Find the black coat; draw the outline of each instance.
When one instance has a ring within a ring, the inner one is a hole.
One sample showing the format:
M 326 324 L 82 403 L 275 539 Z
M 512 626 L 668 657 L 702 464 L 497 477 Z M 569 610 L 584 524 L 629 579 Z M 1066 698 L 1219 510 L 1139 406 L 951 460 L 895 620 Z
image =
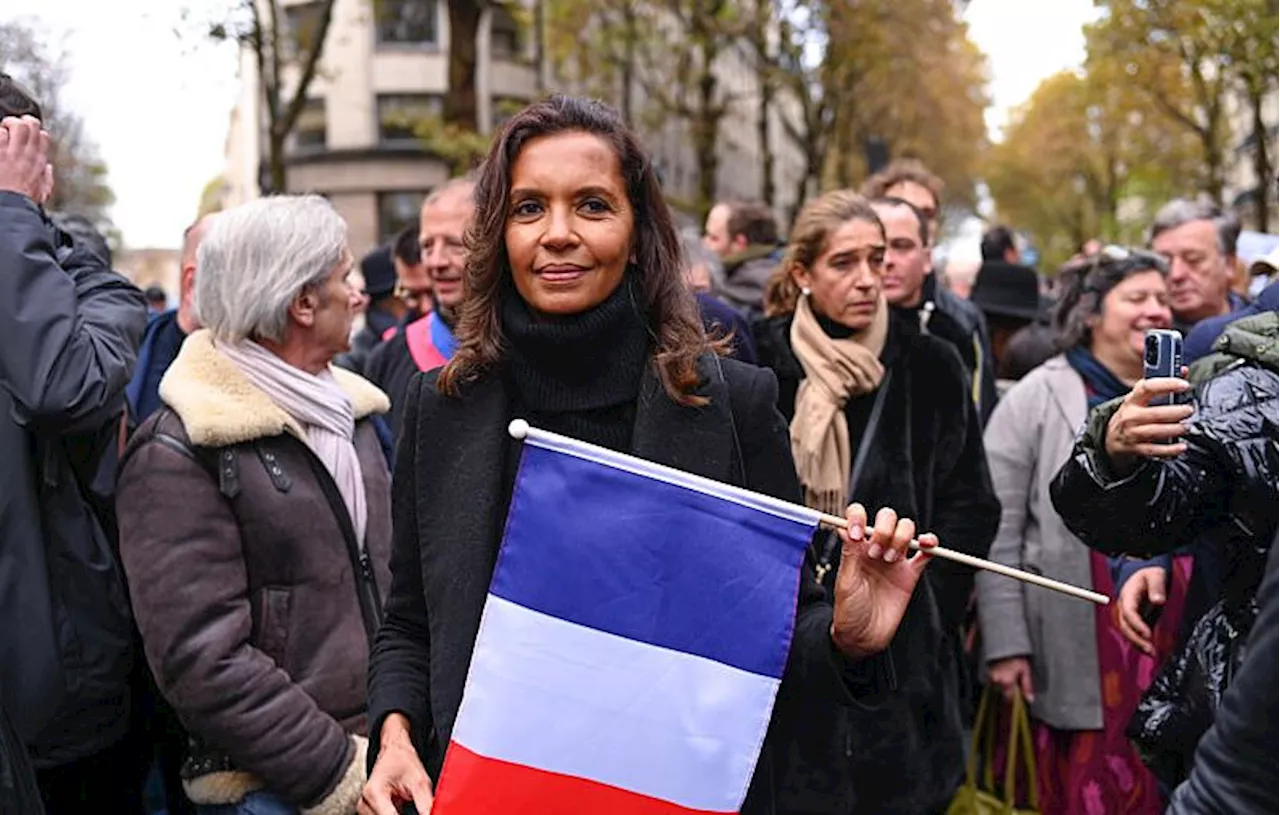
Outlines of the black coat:
M 428 772 L 437 779 L 458 710 L 507 511 L 514 447 L 506 431 L 510 418 L 510 393 L 496 372 L 468 385 L 458 398 L 443 397 L 436 389 L 436 371 L 414 378 L 406 397 L 404 430 L 398 448 L 393 494 L 394 532 L 391 585 L 384 622 L 375 641 L 370 662 L 370 767 L 376 759 L 382 723 L 391 711 L 405 714 Z M 700 392 L 712 401 L 703 408 L 685 408 L 669 400 L 651 370 L 642 381 L 632 436 L 632 452 L 639 457 L 794 502 L 800 496 L 785 425 L 775 409 L 776 383 L 769 372 L 730 360 L 723 360 L 724 381 L 717 378 L 708 359 Z M 829 637 L 832 612 L 809 567 L 801 585 L 793 647 L 782 686 L 848 706 L 892 690 L 892 661 L 884 655 L 851 664 L 836 652 Z M 772 754 L 775 739 L 768 739 L 742 812 L 772 813 Z M 739 437 L 742 461 L 735 455 L 734 427 Z
M 918 588 L 891 648 L 900 689 L 878 710 L 852 709 L 840 714 L 820 700 L 799 700 L 800 720 L 829 723 L 822 733 L 810 726 L 808 738 L 793 738 L 784 784 L 785 811 L 797 813 L 921 813 L 945 806 L 962 778 L 964 749 L 958 636 L 973 581 L 972 570 L 936 559 Z M 984 558 L 999 524 L 1000 507 L 990 482 L 977 414 L 970 397 L 969 377 L 954 349 L 942 340 L 910 330 L 909 317 L 894 312 L 881 362 L 892 374 L 882 416 L 855 496 L 872 514 L 886 506 L 917 522 L 919 531 L 937 532 L 942 545 Z M 805 374 L 790 345 L 791 318 L 783 315 L 757 324 L 757 342 L 762 361 L 774 369 L 779 379 L 780 410 L 789 417 L 794 413 L 795 394 Z M 856 450 L 867 424 L 873 395 L 866 395 L 847 405 L 851 443 Z
M 1278 807 L 1277 792 L 1278 780 L 1276 756 L 1278 707 L 1276 690 L 1279 673 L 1277 598 L 1277 550 L 1274 542 L 1258 594 L 1259 613 L 1246 647 L 1247 654 L 1222 702 L 1214 725 L 1198 744 L 1189 780 L 1175 790 L 1167 815 L 1199 815 L 1203 813 L 1276 812 Z
M 114 519 L 111 511 L 117 432 L 138 346 L 147 322 L 142 292 L 50 224 L 29 198 L 0 191 L 0 687 L 4 704 L 38 768 L 58 765 L 93 754 L 120 738 L 127 724 L 132 627 L 124 584 L 114 550 Z
M 1099 407 L 1051 486 L 1052 503 L 1069 529 L 1090 547 L 1106 554 L 1159 555 L 1193 542 L 1197 569 L 1219 571 L 1213 605 L 1194 622 L 1188 638 L 1151 685 L 1135 713 L 1129 729 L 1148 766 L 1169 787 L 1186 780 L 1197 743 L 1214 721 L 1216 707 L 1244 653 L 1241 647 L 1258 611 L 1255 596 L 1277 529 L 1277 473 L 1277 420 L 1280 383 L 1274 370 L 1274 335 L 1268 366 L 1247 359 L 1197 386 L 1195 393 L 1196 414 L 1188 421 L 1187 452 L 1171 460 L 1148 460 L 1126 478 L 1115 478 L 1104 450 L 1107 413 Z
M 384 392 L 390 399 L 391 409 L 387 416 L 393 438 L 399 438 L 405 410 L 406 392 L 412 379 L 420 370 L 410 351 L 403 326 L 394 336 L 372 349 L 365 363 L 363 376 Z

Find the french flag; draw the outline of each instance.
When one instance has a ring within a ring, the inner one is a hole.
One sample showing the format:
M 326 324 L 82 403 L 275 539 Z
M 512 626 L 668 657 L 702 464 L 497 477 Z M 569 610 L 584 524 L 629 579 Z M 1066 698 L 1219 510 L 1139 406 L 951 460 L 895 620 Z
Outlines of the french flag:
M 519 813 L 663 815 L 682 813 L 737 813 L 744 799 L 762 746 L 792 637 L 802 559 L 819 521 L 815 511 L 516 423 L 511 433 L 525 440 L 500 553 L 487 599 L 458 716 L 437 789 L 432 815 Z

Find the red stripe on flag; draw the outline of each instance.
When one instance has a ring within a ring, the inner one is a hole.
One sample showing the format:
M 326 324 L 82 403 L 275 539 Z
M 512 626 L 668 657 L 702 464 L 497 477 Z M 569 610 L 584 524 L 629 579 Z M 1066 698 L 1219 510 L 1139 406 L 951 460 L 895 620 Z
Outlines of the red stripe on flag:
M 431 815 L 515 815 L 553 812 L 557 815 L 724 815 L 731 814 L 686 808 L 669 802 L 583 779 L 485 757 L 466 749 L 456 742 L 451 741 Z

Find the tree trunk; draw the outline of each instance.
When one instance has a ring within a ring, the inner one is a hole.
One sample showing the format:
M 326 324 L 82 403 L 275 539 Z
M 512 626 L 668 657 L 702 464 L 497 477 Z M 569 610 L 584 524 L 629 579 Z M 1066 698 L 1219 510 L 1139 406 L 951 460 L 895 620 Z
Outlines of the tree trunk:
M 771 207 L 775 204 L 776 197 L 774 175 L 775 160 L 770 131 L 770 113 L 773 103 L 774 91 L 769 58 L 768 29 L 771 6 L 770 0 L 756 0 L 755 10 L 754 29 L 757 69 L 757 81 L 759 88 L 759 103 L 757 114 L 758 147 L 760 151 L 762 180 L 761 189 L 762 200 Z
M 770 207 L 774 206 L 776 194 L 774 177 L 775 159 L 770 132 L 770 114 L 773 98 L 773 91 L 770 82 L 762 82 L 757 125 L 759 137 L 759 147 L 761 154 L 761 167 L 762 181 L 761 190 L 762 200 Z
M 550 86 L 550 58 L 548 52 L 546 16 L 546 0 L 535 0 L 534 7 L 534 31 L 536 46 L 537 73 L 535 86 L 539 97 L 543 97 L 548 93 Z
M 477 39 L 481 14 L 486 0 L 449 0 L 448 7 L 450 33 L 449 38 L 448 77 L 449 83 L 444 102 L 444 119 L 446 123 L 460 126 L 468 130 L 476 130 L 478 126 L 478 101 L 476 89 L 477 75 Z
M 1263 96 L 1262 87 L 1249 89 L 1252 119 L 1252 130 L 1255 141 L 1253 153 L 1253 162 L 1256 179 L 1255 203 L 1256 223 L 1257 230 L 1264 233 L 1269 231 L 1270 209 L 1269 195 L 1275 183 L 1274 171 L 1268 149 L 1268 130 L 1263 119 Z
M 717 78 L 714 72 L 714 63 L 718 47 L 711 32 L 700 32 L 701 65 L 697 88 L 697 105 L 692 123 L 695 150 L 698 166 L 698 190 L 697 215 L 700 222 L 704 222 L 715 201 L 717 191 L 718 155 L 718 129 L 720 114 L 716 101 Z
M 622 10 L 624 25 L 624 56 L 620 79 L 621 85 L 620 112 L 625 122 L 634 127 L 634 95 L 636 52 L 638 29 L 635 9 L 631 2 L 626 2 Z
M 287 134 L 273 131 L 268 134 L 268 164 L 266 178 L 269 188 L 261 189 L 262 195 L 284 194 L 287 190 L 287 172 L 285 160 L 285 145 Z

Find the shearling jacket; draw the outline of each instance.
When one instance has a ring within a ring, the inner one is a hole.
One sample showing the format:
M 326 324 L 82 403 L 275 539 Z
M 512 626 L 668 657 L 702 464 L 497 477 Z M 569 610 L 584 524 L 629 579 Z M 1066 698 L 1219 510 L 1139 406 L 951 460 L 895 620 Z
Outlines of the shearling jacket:
M 193 754 L 184 773 L 188 795 L 199 804 L 233 803 L 255 789 L 265 789 L 306 812 L 327 815 L 353 813 L 364 781 L 367 654 L 389 580 L 390 482 L 385 456 L 370 417 L 389 408 L 384 394 L 356 375 L 334 368 L 334 377 L 353 402 L 357 419 L 355 438 L 369 508 L 365 541 L 358 541 L 337 486 L 307 442 L 303 429 L 216 350 L 208 331 L 192 333 L 160 385 L 165 406 L 139 428 L 128 448 L 118 490 L 122 557 L 146 655 L 161 691 L 193 738 Z

